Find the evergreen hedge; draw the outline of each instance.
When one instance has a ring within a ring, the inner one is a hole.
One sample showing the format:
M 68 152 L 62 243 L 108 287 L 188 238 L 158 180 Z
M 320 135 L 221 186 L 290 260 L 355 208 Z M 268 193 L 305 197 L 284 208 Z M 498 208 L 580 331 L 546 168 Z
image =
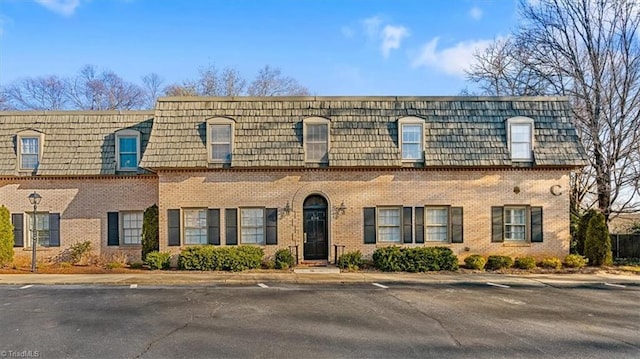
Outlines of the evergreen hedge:
M 142 251 L 141 258 L 146 259 L 148 254 L 155 251 L 155 252 L 159 251 L 159 217 L 158 206 L 155 204 L 145 209 L 143 217 L 142 237 L 141 241 Z
M 260 268 L 264 253 L 262 247 L 250 246 L 218 247 L 211 245 L 198 246 L 188 247 L 182 250 L 179 256 L 178 263 L 179 268 L 185 270 L 194 270 L 211 271 L 215 270 L 232 271 L 243 271 L 243 270 Z
M 589 222 L 586 233 L 585 244 L 585 257 L 588 258 L 590 265 L 598 266 L 607 265 L 612 265 L 613 262 L 612 257 L 611 242 L 604 216 L 602 213 L 596 213 Z
M 0 267 L 10 263 L 13 261 L 14 249 L 13 250 L 14 242 L 14 236 L 13 232 L 14 228 L 11 222 L 9 210 L 4 206 L 0 206 Z
M 453 271 L 458 270 L 458 259 L 450 248 L 444 247 L 415 247 L 409 248 L 403 247 L 391 246 L 376 249 L 373 254 L 373 258 L 374 266 L 380 270 L 389 272 L 394 271 L 419 272 L 448 270 Z

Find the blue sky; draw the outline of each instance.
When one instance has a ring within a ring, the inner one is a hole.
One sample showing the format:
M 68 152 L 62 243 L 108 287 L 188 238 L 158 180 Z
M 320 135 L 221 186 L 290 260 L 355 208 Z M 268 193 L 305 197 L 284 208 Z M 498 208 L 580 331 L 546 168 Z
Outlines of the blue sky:
M 468 66 L 474 49 L 481 48 L 497 37 L 506 36 L 517 23 L 516 0 L 272 0 L 241 0 L 235 1 L 191 0 L 0 0 L 0 86 L 23 77 L 46 75 L 72 76 L 86 63 L 112 70 L 127 80 L 140 83 L 140 76 L 156 71 L 163 79 L 165 85 L 196 77 L 198 68 L 212 64 L 219 68 L 234 67 L 250 80 L 265 64 L 277 67 L 303 84 L 315 95 L 457 95 L 466 85 L 463 69 Z

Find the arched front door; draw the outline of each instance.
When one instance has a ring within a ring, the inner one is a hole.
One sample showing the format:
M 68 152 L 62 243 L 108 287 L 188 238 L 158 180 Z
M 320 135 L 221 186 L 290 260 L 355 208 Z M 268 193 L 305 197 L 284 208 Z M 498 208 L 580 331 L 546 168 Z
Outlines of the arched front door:
M 328 231 L 327 214 L 328 204 L 325 198 L 319 195 L 311 195 L 305 199 L 303 206 L 304 232 L 304 260 L 321 260 L 328 259 Z

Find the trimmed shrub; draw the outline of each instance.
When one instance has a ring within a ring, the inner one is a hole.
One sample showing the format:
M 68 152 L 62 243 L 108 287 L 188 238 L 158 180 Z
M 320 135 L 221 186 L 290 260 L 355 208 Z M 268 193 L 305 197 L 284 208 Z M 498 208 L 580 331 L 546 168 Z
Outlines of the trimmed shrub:
M 613 261 L 612 259 L 611 242 L 607 227 L 605 221 L 605 216 L 601 213 L 596 213 L 589 222 L 586 235 L 585 244 L 585 257 L 589 258 L 589 263 L 595 266 L 612 265 Z
M 250 246 L 226 247 L 217 247 L 210 245 L 187 247 L 181 251 L 178 261 L 179 268 L 186 270 L 197 270 L 210 271 L 214 270 L 237 271 L 260 268 L 264 254 L 262 247 Z
M 555 257 L 547 257 L 549 258 L 544 258 L 540 263 L 541 268 L 556 269 L 561 269 L 562 267 L 562 262 L 559 258 Z
M 458 270 L 458 260 L 451 249 L 444 247 L 417 247 L 409 248 L 390 246 L 391 247 L 377 248 L 373 255 L 374 266 L 383 271 L 397 271 L 418 272 L 448 270 Z
M 490 255 L 487 259 L 486 263 L 485 268 L 489 270 L 495 270 L 508 268 L 512 267 L 513 263 L 514 263 L 512 258 L 508 256 L 494 255 Z
M 575 268 L 579 269 L 584 267 L 588 263 L 588 259 L 580 255 L 576 254 L 570 254 L 565 257 L 564 262 L 565 267 L 571 268 Z
M 146 258 L 147 254 L 155 251 L 159 251 L 159 221 L 158 214 L 159 214 L 157 205 L 155 204 L 145 209 L 143 216 L 142 235 L 141 243 L 142 249 L 142 258 Z
M 274 265 L 275 269 L 287 269 L 293 267 L 295 264 L 295 259 L 290 250 L 288 249 L 280 249 L 275 252 L 274 259 Z
M 576 232 L 575 231 L 572 246 L 573 253 L 583 255 L 585 254 L 585 250 L 586 234 L 589 222 L 598 212 L 592 209 L 590 209 L 582 214 L 578 220 Z
M 486 259 L 482 256 L 477 254 L 473 254 L 465 258 L 464 263 L 465 261 L 465 267 L 469 269 L 473 269 L 480 270 L 484 269 L 484 267 L 486 263 Z
M 160 269 L 164 270 L 170 268 L 171 253 L 167 252 L 162 252 L 154 251 L 149 253 L 148 253 L 145 259 L 145 263 L 149 266 L 150 269 L 155 270 Z
M 13 247 L 14 245 L 14 235 L 13 233 L 14 227 L 11 222 L 10 213 L 8 209 L 3 205 L 0 208 L 0 267 L 10 263 L 13 261 L 14 251 Z
M 514 266 L 515 268 L 524 269 L 526 270 L 536 268 L 536 262 L 534 258 L 529 256 L 525 257 L 522 257 L 516 258 L 514 262 Z
M 362 253 L 358 250 L 356 251 L 348 252 L 339 257 L 337 265 L 340 269 L 358 270 L 362 264 Z

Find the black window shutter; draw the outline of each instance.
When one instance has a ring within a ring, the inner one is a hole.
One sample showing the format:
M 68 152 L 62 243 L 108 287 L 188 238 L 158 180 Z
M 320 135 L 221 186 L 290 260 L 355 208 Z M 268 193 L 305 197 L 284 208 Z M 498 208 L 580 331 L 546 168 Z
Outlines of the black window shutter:
M 168 234 L 168 246 L 180 246 L 181 239 L 180 236 L 180 209 L 168 209 L 167 212 Z
M 418 243 L 424 243 L 424 207 L 415 207 L 415 242 Z
M 504 242 L 504 207 L 491 207 L 492 215 L 492 242 Z
M 365 207 L 363 213 L 364 211 L 364 244 L 376 244 L 376 217 L 375 219 L 376 207 Z
M 406 243 L 413 243 L 413 235 L 412 231 L 413 227 L 412 218 L 412 207 L 404 207 L 403 210 L 403 235 L 403 242 Z
M 119 246 L 119 212 L 107 212 L 107 227 L 108 231 L 107 246 Z
M 531 242 L 538 243 L 543 242 L 543 218 L 542 207 L 531 207 Z
M 220 245 L 220 209 L 208 209 L 207 214 L 207 236 L 208 244 Z
M 225 209 L 225 218 L 226 232 L 225 230 L 226 238 L 226 245 L 237 245 L 238 242 L 237 237 L 237 209 Z
M 463 243 L 463 207 L 450 207 L 451 215 L 451 243 Z
M 50 233 L 49 246 L 52 247 L 60 247 L 60 213 L 49 213 L 49 235 Z
M 278 213 L 277 208 L 266 208 L 266 245 L 277 245 L 277 227 Z
M 11 215 L 12 223 L 14 227 L 13 234 L 14 232 L 14 247 L 24 247 L 24 217 L 22 213 L 15 213 Z

